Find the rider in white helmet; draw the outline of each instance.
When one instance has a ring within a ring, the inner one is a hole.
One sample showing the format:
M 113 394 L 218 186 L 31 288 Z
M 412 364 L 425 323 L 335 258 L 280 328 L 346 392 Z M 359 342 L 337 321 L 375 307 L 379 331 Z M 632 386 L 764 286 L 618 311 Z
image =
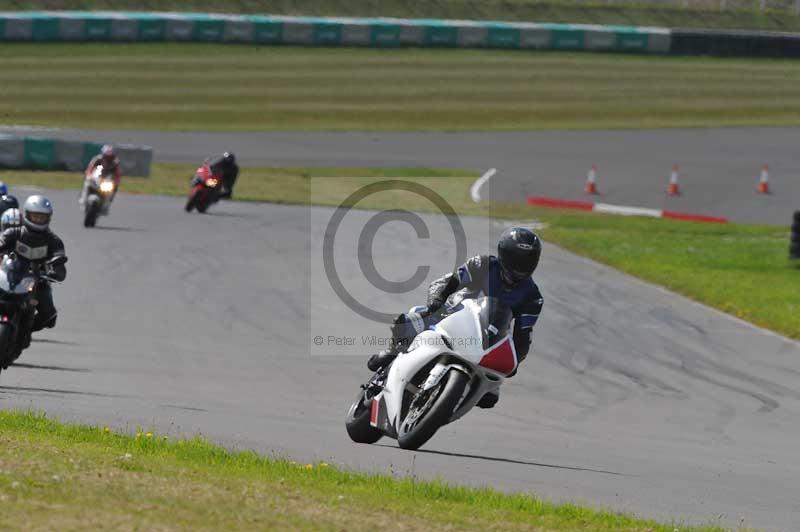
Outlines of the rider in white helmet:
M 87 166 L 85 173 L 86 178 L 79 202 L 81 204 L 85 203 L 88 190 L 89 178 L 97 166 L 102 165 L 105 173 L 110 173 L 114 183 L 114 190 L 111 196 L 110 201 L 112 202 L 118 190 L 122 175 L 122 169 L 120 160 L 114 148 L 111 144 L 106 144 L 102 146 L 100 153 L 92 158 Z
M 58 315 L 53 302 L 52 293 L 49 281 L 63 281 L 67 275 L 65 265 L 67 261 L 63 241 L 48 228 L 53 214 L 52 204 L 45 196 L 33 195 L 25 201 L 21 210 L 22 226 L 6 228 L 0 235 L 0 254 L 13 252 L 30 260 L 39 273 L 40 280 L 36 287 L 38 304 L 33 326 L 33 331 L 54 327 Z

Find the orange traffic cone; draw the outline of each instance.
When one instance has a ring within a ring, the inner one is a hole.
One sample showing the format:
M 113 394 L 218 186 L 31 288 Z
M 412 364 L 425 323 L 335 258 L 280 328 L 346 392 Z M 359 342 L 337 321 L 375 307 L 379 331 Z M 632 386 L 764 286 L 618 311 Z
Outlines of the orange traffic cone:
M 674 165 L 671 173 L 667 190 L 667 195 L 680 195 L 680 187 L 678 179 L 678 166 Z
M 596 183 L 596 167 L 594 164 L 589 171 L 587 177 L 586 183 L 583 191 L 587 194 L 598 194 Z
M 770 194 L 769 181 L 768 169 L 768 165 L 764 165 L 761 172 L 759 182 L 757 188 L 757 192 L 763 194 Z

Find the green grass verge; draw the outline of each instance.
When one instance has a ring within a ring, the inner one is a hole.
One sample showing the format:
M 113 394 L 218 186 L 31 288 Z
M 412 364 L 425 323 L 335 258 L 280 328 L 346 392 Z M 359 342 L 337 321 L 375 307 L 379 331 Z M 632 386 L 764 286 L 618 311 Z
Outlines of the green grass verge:
M 693 27 L 763 29 L 787 31 L 800 29 L 800 18 L 789 11 L 791 3 L 785 2 L 786 9 L 759 13 L 757 0 L 728 1 L 728 5 L 738 9 L 718 10 L 719 0 L 707 0 L 700 9 L 682 9 L 682 3 L 674 1 L 672 6 L 639 0 L 622 0 L 611 2 L 584 2 L 565 0 L 439 0 L 350 0 L 333 2 L 321 0 L 0 0 L 0 10 L 63 9 L 91 10 L 95 9 L 184 11 L 330 16 L 385 16 L 419 18 L 437 18 L 606 24 L 652 25 L 672 27 Z
M 3 82 L 0 86 L 0 119 L 1 123 L 90 128 L 189 130 L 253 130 L 420 131 L 576 129 L 800 125 L 800 63 L 793 60 L 738 59 L 514 51 L 402 49 L 305 48 L 173 43 L 169 44 L 4 44 L 0 49 Z M 106 80 L 102 73 L 114 73 Z
M 383 178 L 408 178 L 436 184 L 440 178 L 458 178 L 469 181 L 475 173 L 468 170 L 453 170 L 418 167 L 378 168 L 320 167 L 251 167 L 242 169 L 242 176 L 236 185 L 235 192 L 237 200 L 295 204 L 307 202 L 310 196 L 312 180 L 319 178 L 331 178 L 330 182 L 323 179 L 314 182 L 323 184 L 317 189 L 323 189 L 326 182 L 331 184 L 330 197 L 325 201 L 328 205 L 339 196 L 336 191 L 342 183 L 364 183 Z M 185 164 L 155 163 L 149 178 L 124 177 L 120 190 L 126 193 L 183 196 L 188 193 L 190 178 L 194 175 L 197 165 Z M 0 179 L 13 189 L 13 185 L 32 185 L 46 188 L 79 190 L 83 184 L 82 174 L 74 172 L 0 170 Z
M 423 184 L 439 192 L 458 213 L 508 219 L 537 219 L 547 224 L 541 235 L 548 241 L 749 321 L 800 340 L 800 269 L 788 261 L 789 228 L 772 226 L 699 224 L 668 220 L 624 217 L 533 208 L 517 204 L 476 205 L 469 197 L 469 187 L 477 176 L 469 171 L 416 168 L 381 169 L 353 168 L 246 168 L 235 191 L 238 199 L 303 204 L 337 205 L 357 188 L 381 179 L 403 178 Z M 125 179 L 121 190 L 141 193 L 183 195 L 187 192 L 188 180 L 194 169 L 192 165 L 156 164 L 151 179 Z M 5 171 L 0 173 L 0 180 L 12 184 L 32 184 L 54 188 L 79 188 L 82 180 L 77 174 Z M 437 210 L 427 200 L 406 192 L 392 191 L 371 196 L 356 206 L 371 209 L 403 208 L 424 212 Z M 545 284 L 547 271 L 539 272 Z
M 599 511 L 568 504 L 553 505 L 528 495 L 508 495 L 489 489 L 470 489 L 414 480 L 412 471 L 406 479 L 349 472 L 323 463 L 305 464 L 243 452 L 231 452 L 201 439 L 169 440 L 143 431 L 134 436 L 117 434 L 105 429 L 56 422 L 40 414 L 0 411 L 0 524 L 28 530 L 77 529 L 141 529 L 242 530 L 246 529 L 373 530 L 388 529 L 421 530 L 652 531 L 719 531 L 710 527 L 687 528 L 677 525 L 666 525 L 606 511 Z
M 800 265 L 792 265 L 788 260 L 789 227 L 702 224 L 665 220 L 587 215 L 556 215 L 543 237 L 565 248 L 616 268 L 758 325 L 800 340 Z

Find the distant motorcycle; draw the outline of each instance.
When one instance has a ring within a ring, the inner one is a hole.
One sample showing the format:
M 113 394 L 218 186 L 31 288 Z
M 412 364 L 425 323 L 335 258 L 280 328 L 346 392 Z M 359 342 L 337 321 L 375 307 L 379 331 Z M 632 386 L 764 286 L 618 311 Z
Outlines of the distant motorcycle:
M 0 371 L 7 369 L 30 344 L 31 334 L 37 303 L 35 296 L 37 284 L 48 280 L 31 261 L 14 253 L 10 253 L 3 256 L 0 262 Z M 61 261 L 66 261 L 66 257 L 57 257 L 49 262 L 54 265 Z M 34 253 L 37 249 L 27 250 Z
M 86 185 L 87 189 L 84 207 L 84 227 L 94 227 L 99 216 L 108 214 L 112 197 L 114 193 L 116 185 L 113 178 L 113 171 L 109 171 L 104 169 L 103 165 L 98 165 L 86 179 Z
M 201 213 L 205 213 L 209 206 L 219 201 L 222 190 L 222 181 L 221 177 L 213 174 L 208 164 L 204 163 L 201 167 L 198 168 L 195 175 L 192 179 L 190 185 L 191 186 L 185 208 L 186 212 L 190 212 L 194 209 Z
M 360 443 L 374 443 L 384 436 L 395 438 L 402 449 L 416 449 L 423 445 L 442 427 L 458 419 L 470 411 L 487 392 L 497 391 L 506 377 L 516 369 L 517 361 L 513 340 L 509 330 L 512 319 L 512 312 L 496 298 L 480 297 L 476 299 L 464 299 L 449 310 L 448 314 L 431 329 L 422 332 L 415 338 L 407 352 L 400 354 L 388 369 L 379 370 L 362 388 L 347 414 L 345 422 L 347 433 L 353 441 Z

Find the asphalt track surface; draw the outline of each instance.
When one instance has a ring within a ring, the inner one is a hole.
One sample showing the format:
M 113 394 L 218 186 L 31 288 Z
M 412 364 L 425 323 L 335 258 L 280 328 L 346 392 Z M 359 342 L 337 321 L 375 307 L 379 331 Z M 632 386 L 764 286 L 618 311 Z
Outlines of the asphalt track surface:
M 795 530 L 800 519 L 796 446 L 800 432 L 800 345 L 548 245 L 537 277 L 546 301 L 535 335 L 535 348 L 518 376 L 504 385 L 501 401 L 493 411 L 475 411 L 438 434 L 420 453 L 403 452 L 387 439 L 372 447 L 350 443 L 341 422 L 359 383 L 367 377 L 364 356 L 375 349 L 360 336 L 386 336 L 385 327 L 351 313 L 333 292 L 323 271 L 319 243 L 333 210 L 224 202 L 205 216 L 184 214 L 181 199 L 122 195 L 96 231 L 82 228 L 75 192 L 48 192 L 57 206 L 56 229 L 64 238 L 70 258 L 68 281 L 55 290 L 61 319 L 57 329 L 40 334 L 16 366 L 0 375 L 0 408 L 34 407 L 67 419 L 113 426 L 120 429 L 153 428 L 164 434 L 203 434 L 223 444 L 378 471 L 535 493 L 550 499 L 576 501 L 662 519 L 753 526 L 771 530 Z M 192 162 L 225 148 L 234 149 L 245 165 L 442 166 L 501 170 L 483 192 L 499 198 L 530 194 L 579 197 L 586 165 L 599 164 L 604 201 L 660 207 L 662 175 L 647 179 L 657 190 L 651 197 L 633 171 L 644 166 L 669 169 L 679 151 L 705 171 L 701 182 L 684 181 L 685 196 L 671 207 L 727 216 L 737 220 L 784 223 L 791 210 L 784 189 L 799 198 L 792 157 L 799 139 L 796 130 L 728 130 L 709 131 L 468 134 L 243 134 L 47 131 L 45 135 L 151 144 L 159 161 Z M 418 263 L 432 266 L 428 279 L 451 268 L 457 257 L 437 244 L 453 239 L 442 217 L 424 216 L 432 238 L 419 240 L 408 226 L 395 222 L 381 228 L 371 250 L 379 271 L 392 280 L 408 277 Z M 350 212 L 338 233 L 335 260 L 344 283 L 356 298 L 389 313 L 420 303 L 422 290 L 390 296 L 365 283 L 357 257 L 355 236 L 373 213 Z M 488 250 L 501 228 L 479 219 L 463 219 L 471 253 Z M 772 159 L 775 194 L 764 198 L 751 193 L 761 159 Z M 600 154 L 627 171 L 629 187 L 613 188 Z M 354 346 L 328 346 L 327 336 L 354 339 Z M 754 167 L 733 188 L 730 171 Z M 318 348 L 311 339 L 318 334 L 327 340 Z M 749 151 L 770 154 L 756 161 Z M 709 195 L 690 193 L 697 186 Z
M 431 166 L 484 170 L 495 166 L 499 172 L 484 190 L 484 196 L 515 200 L 531 195 L 568 199 L 588 199 L 582 192 L 588 168 L 598 165 L 598 184 L 601 196 L 588 198 L 605 203 L 681 211 L 724 217 L 736 222 L 790 225 L 793 211 L 800 209 L 800 159 L 796 158 L 800 139 L 800 128 L 730 128 L 726 129 L 693 129 L 482 133 L 190 133 L 127 131 L 34 130 L 36 134 L 88 140 L 103 140 L 152 145 L 158 161 L 196 163 L 208 155 L 227 149 L 234 151 L 244 165 L 298 166 Z M 672 165 L 679 164 L 683 196 L 670 198 L 665 192 Z M 754 192 L 762 165 L 769 164 L 773 194 L 765 196 Z M 25 133 L 25 128 L 4 129 L 0 132 Z
M 360 335 L 386 336 L 386 328 L 349 312 L 333 293 L 321 267 L 320 242 L 333 210 L 236 202 L 216 205 L 208 215 L 185 214 L 182 198 L 120 195 L 111 212 L 93 231 L 82 228 L 75 192 L 47 192 L 56 204 L 55 230 L 64 238 L 70 259 L 68 279 L 54 292 L 60 312 L 58 328 L 40 333 L 16 365 L 0 376 L 0 408 L 36 408 L 64 418 L 129 430 L 141 427 L 172 435 L 201 433 L 228 446 L 288 455 L 299 460 L 323 460 L 349 467 L 517 491 L 532 491 L 548 499 L 575 501 L 661 519 L 756 526 L 771 530 L 792 530 L 799 521 L 797 441 L 800 436 L 800 348 L 797 344 L 548 245 L 537 276 L 545 298 L 544 314 L 536 328 L 534 349 L 517 377 L 507 382 L 494 411 L 475 411 L 441 431 L 421 452 L 405 452 L 386 439 L 370 447 L 349 442 L 342 418 L 360 383 L 367 378 L 365 355 L 373 350 Z M 378 270 L 389 279 L 407 278 L 417 264 L 430 264 L 430 278 L 451 268 L 458 257 L 439 243 L 452 235 L 443 217 L 424 215 L 431 237 L 419 240 L 409 226 L 395 221 L 382 226 L 371 249 Z M 350 211 L 337 235 L 334 258 L 343 283 L 357 299 L 386 312 L 401 310 L 422 300 L 422 289 L 406 294 L 386 294 L 365 283 L 358 264 L 356 235 L 373 213 Z M 480 219 L 463 219 L 470 253 L 487 250 L 502 227 Z M 356 338 L 356 345 L 346 348 L 327 345 L 327 335 Z M 326 346 L 312 345 L 315 336 L 324 334 Z

